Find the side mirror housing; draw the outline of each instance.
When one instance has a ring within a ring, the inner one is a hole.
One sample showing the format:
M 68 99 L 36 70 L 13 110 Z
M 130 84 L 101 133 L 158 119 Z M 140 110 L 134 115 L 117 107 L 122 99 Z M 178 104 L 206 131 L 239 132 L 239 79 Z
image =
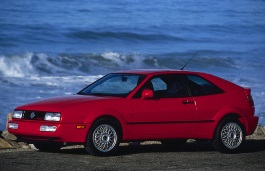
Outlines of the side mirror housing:
M 144 89 L 142 93 L 142 95 L 141 99 L 150 99 L 154 97 L 154 92 L 152 90 L 148 89 Z

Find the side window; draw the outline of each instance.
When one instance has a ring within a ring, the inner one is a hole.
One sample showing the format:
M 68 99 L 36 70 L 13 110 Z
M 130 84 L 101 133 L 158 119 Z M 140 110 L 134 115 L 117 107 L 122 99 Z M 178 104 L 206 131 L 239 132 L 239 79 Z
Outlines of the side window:
M 185 97 L 189 96 L 187 92 L 187 89 L 183 83 L 183 77 L 182 75 L 174 74 L 169 74 L 167 75 L 161 75 L 154 77 L 147 81 L 135 95 L 134 98 L 140 98 L 141 96 L 141 94 L 144 89 L 148 89 L 153 90 L 154 94 L 154 98 L 174 98 Z
M 142 91 L 147 88 L 153 90 L 154 92 L 154 97 L 157 98 L 172 98 L 187 97 L 188 95 L 186 88 L 182 83 L 182 81 L 181 76 L 174 74 L 171 74 L 167 75 L 162 75 L 154 77 L 147 81 L 142 88 L 138 91 L 134 97 L 135 98 L 140 98 L 141 96 Z
M 218 87 L 212 83 L 199 76 L 195 75 L 191 75 L 187 76 L 189 86 L 191 91 L 191 95 L 194 96 L 202 96 L 207 95 L 218 94 L 223 93 L 223 90 L 222 90 Z
M 160 78 L 155 78 L 150 81 L 152 82 L 154 91 L 166 91 L 167 87 L 167 84 Z
M 153 86 L 154 94 L 155 97 L 158 98 L 164 98 L 166 95 L 167 85 L 165 81 L 164 81 L 159 77 L 152 79 L 151 82 Z
M 189 96 L 187 92 L 187 90 L 185 86 L 182 81 L 182 79 L 178 78 L 174 78 L 173 81 L 168 82 L 167 89 L 167 97 L 170 98 L 186 97 Z

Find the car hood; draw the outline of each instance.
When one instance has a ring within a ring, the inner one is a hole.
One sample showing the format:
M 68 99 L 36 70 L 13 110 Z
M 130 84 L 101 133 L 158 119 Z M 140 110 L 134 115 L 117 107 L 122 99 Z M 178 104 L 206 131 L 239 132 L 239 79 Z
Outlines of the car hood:
M 78 105 L 83 103 L 101 101 L 113 99 L 117 99 L 121 97 L 102 97 L 98 96 L 78 95 L 69 95 L 67 96 L 63 96 L 57 97 L 41 100 L 26 104 L 22 106 L 17 107 L 15 110 L 29 110 L 44 111 L 48 111 L 59 112 L 68 107 L 69 106 L 73 106 Z

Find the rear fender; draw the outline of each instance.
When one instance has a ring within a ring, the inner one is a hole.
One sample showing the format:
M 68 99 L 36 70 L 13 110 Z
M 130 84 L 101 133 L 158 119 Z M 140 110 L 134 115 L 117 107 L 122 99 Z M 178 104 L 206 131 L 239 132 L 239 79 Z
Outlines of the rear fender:
M 244 114 L 240 109 L 233 107 L 226 107 L 222 109 L 213 117 L 215 118 L 213 118 L 215 122 L 219 123 L 224 117 L 231 115 L 236 115 L 241 118 L 242 116 L 243 118 Z M 241 119 L 240 122 L 242 121 Z M 244 124 L 243 122 L 242 124 Z
M 243 116 L 242 111 L 236 108 L 229 107 L 225 107 L 227 108 L 224 108 L 217 113 L 214 118 L 213 118 L 216 124 L 215 125 L 215 129 L 213 129 L 214 131 L 212 132 L 212 136 L 213 138 L 216 129 L 221 120 L 225 118 L 226 117 L 233 117 L 237 118 L 240 123 L 245 127 L 246 127 L 246 121 L 244 117 Z

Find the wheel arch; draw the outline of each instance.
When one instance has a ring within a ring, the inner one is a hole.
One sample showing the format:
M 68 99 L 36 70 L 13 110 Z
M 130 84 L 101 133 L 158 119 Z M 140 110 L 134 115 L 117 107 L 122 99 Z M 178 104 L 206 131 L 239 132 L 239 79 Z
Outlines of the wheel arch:
M 118 119 L 112 115 L 106 114 L 104 115 L 103 115 L 95 119 L 92 124 L 93 124 L 98 121 L 102 119 L 104 119 L 108 120 L 112 122 L 118 127 L 119 131 L 122 131 L 120 132 L 122 136 L 123 132 L 123 128 L 121 122 L 118 120 L 120 119 Z
M 216 124 L 217 123 L 213 132 L 212 138 L 213 137 L 214 137 L 216 133 L 216 129 L 217 130 L 220 123 L 224 120 L 228 118 L 235 119 L 240 123 L 242 127 L 244 132 L 246 133 L 246 129 L 247 131 L 246 126 L 248 126 L 244 123 L 246 123 L 244 119 L 240 114 L 231 112 L 231 113 L 224 114 L 222 117 L 218 118 L 218 120 L 216 120 Z
M 86 141 L 84 145 L 87 152 L 90 154 L 98 156 L 108 156 L 116 152 L 120 142 L 122 141 L 123 133 L 122 125 L 118 119 L 111 115 L 106 114 L 99 117 L 95 119 L 88 130 L 87 135 Z M 95 130 L 99 131 L 102 133 L 96 135 L 97 138 L 94 138 L 94 132 Z M 105 149 L 105 145 L 110 143 L 110 147 L 109 145 L 107 145 L 107 149 Z M 104 133 L 105 129 L 109 130 L 105 132 Z M 103 130 L 100 128 L 104 128 Z M 94 140 L 97 139 L 96 141 Z
M 230 113 L 226 115 L 217 123 L 217 124 L 213 134 L 212 143 L 213 147 L 218 151 L 222 153 L 226 153 L 233 154 L 239 152 L 242 147 L 243 142 L 244 144 L 246 133 L 246 128 L 244 124 L 242 122 L 242 118 L 243 117 L 238 114 L 234 113 Z
M 91 117 L 89 123 L 90 121 L 91 125 L 90 128 L 88 130 L 87 134 L 88 136 L 91 127 L 98 121 L 104 119 L 106 119 L 113 122 L 118 128 L 120 132 L 121 140 L 121 142 L 124 138 L 124 135 L 126 135 L 125 133 L 126 131 L 125 126 L 125 122 L 123 118 L 119 117 L 116 116 L 118 115 L 108 114 L 99 114 L 101 115 L 97 115 L 92 118 Z

